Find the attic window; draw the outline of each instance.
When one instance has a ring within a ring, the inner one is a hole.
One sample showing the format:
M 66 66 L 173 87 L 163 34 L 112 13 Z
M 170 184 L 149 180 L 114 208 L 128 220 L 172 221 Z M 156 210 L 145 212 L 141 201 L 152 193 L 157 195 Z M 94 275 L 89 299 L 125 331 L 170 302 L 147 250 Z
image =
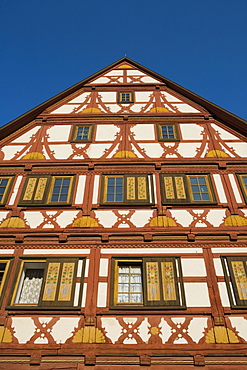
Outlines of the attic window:
M 134 97 L 133 92 L 123 91 L 125 92 L 119 92 L 118 95 L 118 102 L 121 103 L 133 103 L 134 101 Z
M 93 129 L 93 125 L 89 124 L 90 125 L 75 125 L 73 129 L 71 140 L 71 142 L 90 142 L 92 141 Z
M 160 124 L 157 124 L 158 137 L 159 141 L 177 141 L 179 140 L 179 136 L 177 126 L 175 123 L 170 123 L 164 124 L 158 123 Z

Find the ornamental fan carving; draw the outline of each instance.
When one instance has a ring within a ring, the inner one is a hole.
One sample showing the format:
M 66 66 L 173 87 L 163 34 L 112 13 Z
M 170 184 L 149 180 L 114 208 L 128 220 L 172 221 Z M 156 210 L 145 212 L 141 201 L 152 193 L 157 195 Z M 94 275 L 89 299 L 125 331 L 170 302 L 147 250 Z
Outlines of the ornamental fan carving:
M 12 343 L 12 335 L 9 329 L 3 326 L 0 326 L 0 343 Z
M 100 329 L 90 326 L 86 326 L 86 327 L 79 329 L 74 335 L 72 341 L 74 343 L 105 343 L 105 337 L 103 333 L 102 333 Z
M 97 227 L 99 226 L 97 221 L 94 218 L 87 216 L 76 219 L 73 223 L 72 226 L 73 227 Z
M 224 225 L 227 226 L 246 226 L 247 224 L 247 219 L 241 216 L 237 215 L 232 215 L 228 217 L 227 217 L 224 222 Z
M 150 226 L 165 227 L 173 227 L 177 226 L 176 222 L 170 217 L 166 216 L 160 216 L 153 218 L 150 222 Z
M 18 217 L 11 217 L 5 220 L 0 224 L 0 228 L 25 228 L 26 226 L 24 220 Z
M 239 343 L 239 340 L 235 333 L 230 329 L 223 326 L 217 326 L 211 329 L 210 329 L 205 338 L 205 342 L 209 344 L 219 343 L 223 344 L 224 343 Z

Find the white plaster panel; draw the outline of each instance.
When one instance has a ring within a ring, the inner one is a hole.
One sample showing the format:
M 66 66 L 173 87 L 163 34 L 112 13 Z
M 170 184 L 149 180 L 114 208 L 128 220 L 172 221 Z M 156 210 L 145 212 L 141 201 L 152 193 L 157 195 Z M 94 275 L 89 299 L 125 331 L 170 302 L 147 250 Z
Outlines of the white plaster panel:
M 188 158 L 195 157 L 195 156 L 197 152 L 196 150 L 201 147 L 201 143 L 180 143 L 177 149 L 177 152 L 183 157 Z
M 233 174 L 228 174 L 229 178 L 233 191 L 233 193 L 237 203 L 242 203 L 242 199 L 239 192 L 236 182 L 235 178 Z M 247 151 L 247 148 L 246 149 Z
M 137 343 L 136 339 L 132 337 L 133 338 L 129 337 L 127 337 L 123 340 L 123 344 L 137 344 Z
M 96 141 L 114 141 L 116 138 L 117 133 L 120 131 L 120 128 L 112 124 L 110 125 L 97 125 L 95 142 Z
M 136 69 L 131 69 L 133 70 L 127 70 L 127 75 L 130 76 L 146 76 L 146 74 L 141 71 L 140 71 Z
M 27 222 L 27 223 L 31 228 L 35 228 L 39 225 L 44 221 L 44 218 L 42 214 L 38 211 L 27 211 L 29 212 L 24 212 L 24 218 Z
M 25 249 L 23 253 L 25 255 L 63 255 L 67 256 L 74 255 L 82 255 L 88 254 L 90 253 L 90 249 L 64 249 L 58 248 L 60 249 L 53 248 L 49 248 L 51 249 Z
M 200 248 L 196 248 L 192 247 L 194 248 L 127 248 L 123 249 L 113 248 L 102 249 L 100 254 L 137 254 L 135 255 L 144 254 L 162 254 L 166 255 L 169 254 L 173 254 L 194 253 L 202 253 L 202 249 Z
M 175 338 L 173 343 L 176 344 L 188 344 L 187 340 L 184 338 Z
M 35 134 L 41 127 L 42 126 L 35 126 L 35 127 L 31 129 L 25 133 L 14 140 L 13 139 L 12 143 L 28 143 L 30 140 L 31 136 Z
M 104 84 L 109 82 L 109 79 L 106 77 L 100 77 L 95 80 L 90 83 L 92 84 L 96 84 L 100 83 Z
M 83 285 L 83 289 L 82 298 L 81 307 L 85 307 L 86 300 L 87 290 L 87 283 L 84 283 Z
M 219 132 L 222 140 L 241 140 L 236 136 L 234 135 L 222 128 L 215 124 L 210 125 L 217 131 Z
M 122 327 L 119 323 L 117 319 L 114 317 L 102 317 L 101 320 L 102 324 L 102 328 L 105 329 L 106 333 L 106 336 L 111 340 L 113 344 L 117 341 L 120 336 L 122 332 Z
M 79 105 L 77 104 L 72 104 L 68 105 L 66 104 L 58 108 L 51 112 L 51 114 L 67 114 L 72 113 L 75 108 L 79 107 Z
M 56 343 L 65 343 L 66 340 L 70 337 L 71 337 L 72 333 L 77 326 L 80 318 L 71 317 L 65 318 L 62 317 L 53 327 L 51 333 Z
M 184 227 L 188 227 L 191 223 L 193 221 L 193 217 L 192 216 L 188 211 L 184 210 L 170 210 L 172 217 L 174 217 L 178 223 L 182 225 Z
M 180 124 L 180 128 L 182 135 L 182 139 L 185 140 L 202 140 L 202 135 L 203 127 L 197 124 Z
M 187 305 L 187 307 L 210 307 L 210 304 L 208 292 L 207 283 L 184 283 L 186 301 Z
M 70 129 L 71 129 L 71 125 L 57 125 L 52 127 L 47 130 L 47 134 L 49 135 L 48 141 L 55 142 L 59 142 L 68 141 L 69 137 Z
M 101 92 L 99 93 L 101 97 L 101 98 L 104 103 L 109 102 L 115 102 L 117 101 L 116 92 Z
M 169 102 L 182 102 L 181 100 L 174 96 L 166 92 L 162 92 L 161 95 L 165 97 L 165 99 Z
M 10 145 L 12 146 L 5 146 L 1 149 L 4 154 L 4 160 L 9 160 L 13 158 L 16 153 L 21 151 L 24 147 L 22 144 L 22 146 L 18 145 L 20 146 L 14 145 Z
M 219 276 L 224 276 L 224 274 L 222 266 L 221 259 L 219 258 L 215 258 L 213 259 L 216 275 Z
M 48 344 L 48 339 L 45 337 L 38 337 L 34 342 L 34 344 L 42 344 L 40 345 L 44 344 Z
M 87 258 L 85 264 L 85 270 L 84 277 L 88 277 L 89 267 L 90 260 Z
M 230 316 L 229 318 L 233 327 L 235 327 L 237 331 L 238 331 L 240 336 L 247 341 L 247 320 L 243 317 L 234 317 Z
M 168 324 L 164 319 L 165 318 L 161 318 L 161 322 L 160 322 L 159 326 L 161 333 L 159 335 L 161 339 L 163 344 L 165 344 L 168 340 L 172 333 L 171 331 L 171 327 Z
M 187 104 L 171 104 L 174 106 L 182 113 L 196 113 L 200 112 L 200 111 Z
M 225 218 L 225 209 L 211 209 L 206 217 L 209 222 L 215 227 L 218 227 L 223 221 L 224 216 Z
M 67 225 L 71 224 L 73 220 L 76 216 L 78 213 L 78 211 L 64 211 L 58 216 L 57 216 L 56 220 L 59 225 L 61 228 L 65 228 Z
M 193 318 L 193 319 L 190 323 L 188 329 L 188 333 L 193 340 L 197 343 L 203 337 L 205 329 L 207 328 L 207 318 L 202 317 L 200 318 Z
M 7 211 L 0 211 L 0 221 L 1 221 L 6 218 L 6 217 L 9 212 Z
M 113 70 L 105 74 L 105 76 L 123 76 L 123 70 L 117 69 L 119 70 Z
M 120 106 L 116 104 L 105 104 L 107 108 L 109 108 L 112 113 L 116 113 L 120 110 Z
M 15 337 L 18 339 L 19 343 L 25 343 L 31 338 L 35 331 L 36 326 L 35 326 L 33 321 L 31 318 L 25 317 L 12 317 L 12 329 L 13 327 L 15 333 Z
M 95 211 L 96 217 L 98 220 L 99 218 L 99 222 L 103 227 L 108 228 L 112 227 L 117 221 L 117 216 L 111 211 Z
M 148 343 L 148 341 L 151 335 L 149 332 L 150 325 L 147 318 L 145 318 L 141 323 L 139 327 L 138 328 L 138 333 L 142 340 L 146 343 Z
M 212 253 L 218 253 L 216 254 L 223 253 L 247 253 L 247 247 L 245 248 L 230 247 L 228 248 L 212 248 Z
M 153 184 L 154 198 L 154 203 L 157 204 L 157 193 L 156 188 L 157 190 L 156 183 L 156 177 L 154 173 L 153 176 Z
M 183 275 L 184 276 L 204 276 L 208 275 L 206 273 L 205 264 L 203 259 L 187 259 L 187 258 L 181 260 Z
M 97 303 L 97 307 L 106 307 L 107 290 L 107 285 L 109 285 L 105 282 L 99 282 L 98 285 L 98 292 Z
M 150 98 L 153 93 L 152 91 L 136 91 L 135 94 L 135 102 L 148 102 Z
M 140 110 L 144 107 L 145 107 L 146 104 L 144 103 L 140 104 L 139 103 L 135 104 L 131 106 L 131 110 L 136 113 L 140 112 Z
M 75 98 L 69 101 L 69 103 L 83 103 L 86 99 L 91 93 L 89 92 L 85 92 L 81 94 Z
M 145 83 L 161 83 L 160 81 L 153 78 L 149 76 L 145 76 L 141 78 L 142 82 Z
M 131 142 L 131 149 L 135 154 L 138 158 L 143 158 L 143 156 Z
M 153 214 L 153 211 L 149 210 L 138 210 L 132 215 L 131 220 L 131 222 L 137 227 L 142 227 L 148 223 Z
M 79 175 L 77 187 L 76 192 L 75 200 L 75 204 L 82 204 L 83 202 L 84 193 L 86 180 L 86 175 Z
M 155 140 L 154 125 L 152 124 L 138 124 L 131 128 L 131 131 L 135 134 L 135 139 L 136 141 L 141 140 Z
M 77 274 L 77 275 L 75 276 L 80 277 L 82 276 L 82 268 L 83 262 L 84 261 L 80 260 L 78 261 Z
M 240 155 L 238 156 L 242 157 L 246 158 L 247 156 L 247 143 L 241 142 L 237 143 L 237 142 L 235 143 L 229 143 L 228 145 L 234 149 L 237 155 Z
M 54 157 L 57 159 L 67 159 L 73 152 L 72 148 L 70 144 L 64 144 L 62 145 L 50 145 L 50 148 L 53 152 L 54 150 Z
M 151 158 L 157 158 L 161 157 L 163 153 L 163 148 L 159 145 L 161 144 L 155 143 L 138 143 L 140 147 L 140 148 L 144 149 L 147 155 Z
M 108 268 L 109 260 L 106 258 L 101 258 L 100 261 L 99 275 L 100 277 L 104 277 L 108 276 Z
M 91 144 L 89 148 L 87 149 L 87 153 L 90 158 L 100 158 L 104 153 L 106 149 L 110 148 L 111 144 Z
M 17 194 L 18 193 L 20 184 L 23 177 L 24 176 L 17 176 L 17 178 L 15 182 L 14 186 L 10 200 L 8 204 L 11 205 L 13 205 L 15 201 Z
M 219 282 L 217 283 L 218 285 L 220 296 L 222 303 L 223 307 L 230 307 L 230 302 L 228 296 L 227 287 L 226 289 L 226 284 L 223 282 Z
M 99 186 L 99 181 L 100 177 L 99 175 L 95 175 L 94 178 L 93 193 L 93 197 L 92 202 L 93 204 L 97 204 L 98 202 Z
M 3 255 L 10 255 L 14 253 L 14 249 L 0 249 L 0 256 Z
M 221 203 L 227 203 L 227 201 L 225 193 L 222 182 L 220 174 L 213 174 L 213 177 L 218 194 L 219 199 Z

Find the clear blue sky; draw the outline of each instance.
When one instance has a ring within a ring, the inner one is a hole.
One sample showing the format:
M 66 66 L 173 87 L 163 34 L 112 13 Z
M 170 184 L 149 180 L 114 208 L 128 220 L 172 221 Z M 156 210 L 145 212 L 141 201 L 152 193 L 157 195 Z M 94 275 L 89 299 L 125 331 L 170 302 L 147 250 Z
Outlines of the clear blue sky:
M 8 122 L 58 93 L 108 65 L 125 55 L 145 66 L 155 71 L 247 120 L 247 71 L 246 67 L 247 51 L 247 0 L 169 0 L 127 0 L 118 2 L 111 0 L 1 0 L 0 11 L 0 23 L 1 113 L 0 126 Z

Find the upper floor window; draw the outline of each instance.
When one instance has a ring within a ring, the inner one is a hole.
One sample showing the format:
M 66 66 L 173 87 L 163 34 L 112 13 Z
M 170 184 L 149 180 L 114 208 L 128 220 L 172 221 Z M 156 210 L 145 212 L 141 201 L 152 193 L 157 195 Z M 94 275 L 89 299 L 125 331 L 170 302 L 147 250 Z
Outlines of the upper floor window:
M 240 307 L 246 308 L 247 304 L 247 256 L 224 256 L 222 258 L 223 268 L 225 276 L 225 280 L 227 287 L 230 302 L 232 308 L 242 308 Z
M 35 176 L 29 175 L 26 180 L 19 203 L 21 205 L 26 205 L 59 204 L 70 204 L 72 196 L 72 192 L 74 180 L 74 176 L 67 176 L 33 175 Z
M 247 175 L 245 174 L 239 174 L 238 176 L 240 184 L 241 187 L 246 201 L 247 203 Z
M 13 180 L 13 177 L 11 176 L 3 176 L 5 177 L 0 177 L 0 205 L 4 205 L 6 201 L 7 197 L 9 193 L 10 187 Z
M 152 176 L 148 174 L 109 174 L 103 175 L 102 188 L 102 195 L 101 200 L 102 204 L 153 204 Z
M 73 129 L 71 140 L 73 142 L 90 142 L 92 141 L 93 131 L 93 125 L 89 124 L 88 125 L 84 124 L 86 125 L 75 125 Z
M 68 258 L 64 259 L 60 258 L 50 258 L 43 260 L 21 260 L 20 263 L 17 279 L 13 288 L 13 292 L 10 304 L 11 306 L 22 307 L 28 306 L 31 307 L 57 307 L 61 308 L 66 307 L 77 307 L 79 304 L 79 297 L 81 293 L 82 266 L 83 261 L 76 258 Z
M 174 123 L 169 123 L 165 124 L 159 123 L 157 124 L 158 136 L 159 141 L 177 141 L 179 140 L 178 129 L 176 124 Z
M 10 264 L 10 260 L 8 260 L 0 259 L 0 300 L 3 295 L 3 293 L 7 276 L 9 269 Z
M 201 175 L 169 174 L 161 174 L 161 186 L 163 201 L 164 204 L 195 203 L 215 203 L 215 198 L 212 187 L 211 181 L 209 175 Z
M 118 102 L 121 103 L 133 103 L 134 101 L 134 93 L 130 91 L 125 91 L 121 92 L 118 92 Z
M 185 308 L 185 302 L 180 260 L 178 257 L 155 257 L 150 258 L 113 258 L 113 272 L 112 287 L 111 308 L 127 308 L 131 309 L 136 308 L 165 308 L 169 309 L 174 308 Z

